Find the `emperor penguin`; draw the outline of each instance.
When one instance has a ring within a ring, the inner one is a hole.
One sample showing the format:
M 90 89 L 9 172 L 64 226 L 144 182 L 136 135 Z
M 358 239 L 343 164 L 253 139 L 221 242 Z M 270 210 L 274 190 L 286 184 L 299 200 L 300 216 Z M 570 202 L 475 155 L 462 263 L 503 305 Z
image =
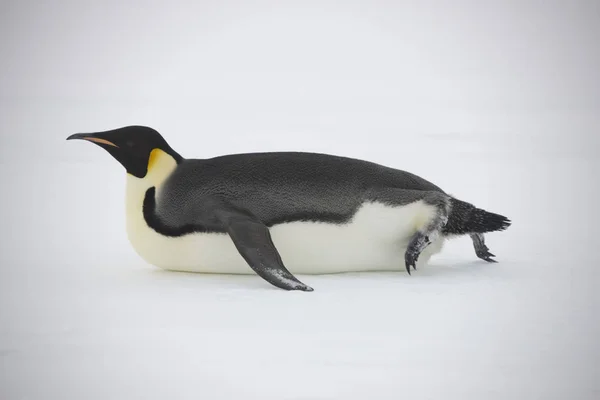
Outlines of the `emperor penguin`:
M 255 273 L 271 284 L 281 289 L 308 291 L 314 290 L 296 278 L 293 274 L 322 274 L 347 272 L 397 270 L 403 266 L 409 274 L 427 263 L 431 256 L 441 251 L 445 239 L 468 234 L 472 240 L 476 256 L 488 262 L 496 262 L 484 241 L 484 233 L 505 230 L 512 223 L 507 217 L 486 211 L 450 195 L 434 184 L 414 174 L 367 161 L 334 155 L 304 152 L 268 152 L 224 155 L 206 159 L 186 159 L 174 150 L 156 130 L 145 126 L 127 126 L 102 132 L 72 134 L 67 140 L 82 139 L 100 146 L 122 164 L 126 171 L 126 226 L 128 238 L 136 252 L 147 262 L 163 269 L 192 272 L 242 274 Z

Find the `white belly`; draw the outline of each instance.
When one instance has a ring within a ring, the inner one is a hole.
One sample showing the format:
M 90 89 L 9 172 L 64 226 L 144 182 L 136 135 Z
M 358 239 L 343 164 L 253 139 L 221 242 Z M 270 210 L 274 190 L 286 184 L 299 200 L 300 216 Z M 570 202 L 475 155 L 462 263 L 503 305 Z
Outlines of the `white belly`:
M 408 241 L 412 235 L 432 218 L 435 208 L 419 201 L 402 207 L 392 207 L 377 203 L 366 203 L 358 211 L 350 223 L 339 225 L 311 222 L 296 222 L 277 225 L 271 228 L 272 239 L 287 268 L 294 274 L 318 274 L 363 271 L 404 270 L 404 254 Z M 128 204 L 127 217 L 128 236 L 136 252 L 149 263 L 165 269 L 192 272 L 250 274 L 254 273 L 238 252 L 227 234 L 205 233 L 196 233 L 181 237 L 171 238 L 160 235 L 147 226 L 143 218 L 140 204 L 137 200 L 134 204 Z M 433 254 L 441 250 L 444 239 L 439 239 L 427 248 L 420 256 L 418 266 L 423 266 Z

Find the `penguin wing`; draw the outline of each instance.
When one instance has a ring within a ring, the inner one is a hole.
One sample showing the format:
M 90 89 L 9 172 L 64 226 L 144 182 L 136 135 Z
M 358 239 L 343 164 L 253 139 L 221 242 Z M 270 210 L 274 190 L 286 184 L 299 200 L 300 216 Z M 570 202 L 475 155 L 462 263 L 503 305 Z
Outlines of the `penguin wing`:
M 272 241 L 269 229 L 266 225 L 251 216 L 221 204 L 217 213 L 218 217 L 222 223 L 237 249 L 248 264 L 259 276 L 276 287 L 287 290 L 313 291 L 313 289 L 300 281 L 285 267 L 279 254 Z

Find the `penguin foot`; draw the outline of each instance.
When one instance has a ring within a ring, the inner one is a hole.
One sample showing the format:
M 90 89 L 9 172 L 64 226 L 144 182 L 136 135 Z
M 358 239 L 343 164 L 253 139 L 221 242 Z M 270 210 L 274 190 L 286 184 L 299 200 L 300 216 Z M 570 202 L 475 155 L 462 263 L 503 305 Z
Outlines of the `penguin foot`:
M 410 276 L 411 273 L 410 268 L 412 266 L 414 271 L 416 268 L 416 264 L 419 257 L 422 251 L 431 243 L 428 236 L 421 232 L 417 232 L 413 237 L 406 250 L 405 255 L 405 259 L 406 269 Z
M 415 271 L 416 269 L 416 263 L 420 254 L 417 252 L 407 250 L 405 254 L 405 263 L 406 269 L 409 275 L 411 274 L 411 265 Z
M 472 239 L 475 251 L 477 257 L 487 262 L 493 263 L 497 263 L 497 260 L 494 259 L 495 255 L 491 253 L 485 243 L 483 234 L 478 233 L 476 234 L 472 234 L 470 235 Z
M 477 257 L 488 262 L 493 263 L 497 263 L 498 261 L 491 257 L 496 257 L 494 254 L 490 253 L 488 248 L 486 247 L 487 248 L 477 251 L 476 249 L 476 253 Z
M 437 209 L 436 215 L 430 220 L 426 227 L 416 232 L 412 237 L 407 247 L 405 254 L 406 271 L 410 274 L 410 266 L 416 271 L 416 265 L 418 258 L 422 251 L 440 236 L 442 231 L 448 220 L 449 206 L 447 198 L 436 192 L 425 195 L 423 200 Z

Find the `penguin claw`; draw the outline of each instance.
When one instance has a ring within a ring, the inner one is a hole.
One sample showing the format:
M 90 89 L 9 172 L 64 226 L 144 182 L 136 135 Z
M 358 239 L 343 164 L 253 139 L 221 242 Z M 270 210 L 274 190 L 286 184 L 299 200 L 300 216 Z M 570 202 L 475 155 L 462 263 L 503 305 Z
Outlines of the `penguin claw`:
M 493 263 L 497 263 L 497 260 L 496 260 L 491 257 L 496 257 L 496 256 L 488 251 L 486 251 L 476 255 L 479 257 L 479 258 L 487 262 Z
M 409 275 L 411 275 L 411 265 L 416 272 L 416 263 L 418 254 L 416 258 L 415 255 L 407 252 L 405 255 L 405 263 L 406 269 Z
M 488 247 L 484 245 L 477 249 L 476 248 L 476 253 L 477 257 L 485 261 L 492 263 L 498 262 L 491 257 L 496 257 L 497 256 L 490 252 Z

